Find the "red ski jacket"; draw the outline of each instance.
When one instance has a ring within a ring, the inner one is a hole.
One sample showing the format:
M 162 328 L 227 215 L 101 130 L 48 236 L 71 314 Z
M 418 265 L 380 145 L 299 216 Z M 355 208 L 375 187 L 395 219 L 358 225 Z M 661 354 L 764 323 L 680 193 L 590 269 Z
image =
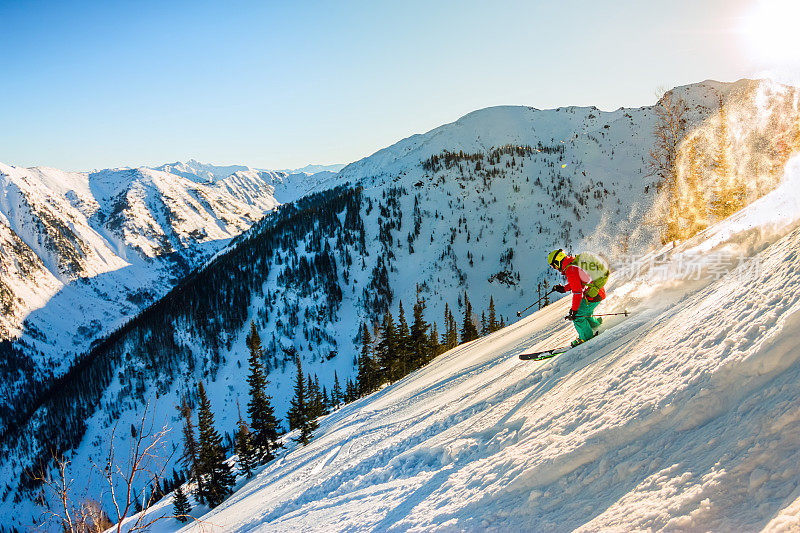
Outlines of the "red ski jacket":
M 572 291 L 573 295 L 571 309 L 577 311 L 584 296 L 583 292 L 585 288 L 592 280 L 588 273 L 576 265 L 570 264 L 576 259 L 572 256 L 568 256 L 563 259 L 562 266 L 562 272 L 565 276 L 567 280 L 566 286 Z M 588 301 L 593 302 L 602 301 L 605 297 L 605 292 L 604 288 L 600 288 L 599 293 L 595 298 L 587 298 Z

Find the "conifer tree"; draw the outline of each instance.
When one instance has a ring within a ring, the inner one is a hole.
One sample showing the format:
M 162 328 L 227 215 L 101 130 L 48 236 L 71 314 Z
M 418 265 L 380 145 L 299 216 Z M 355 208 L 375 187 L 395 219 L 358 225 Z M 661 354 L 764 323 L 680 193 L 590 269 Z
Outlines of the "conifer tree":
M 210 507 L 216 507 L 230 494 L 234 479 L 230 467 L 225 461 L 225 456 L 221 437 L 214 427 L 213 413 L 202 382 L 198 386 L 199 407 L 198 418 L 199 442 L 199 468 L 200 474 L 203 478 L 203 497 Z
M 296 429 L 300 428 L 304 416 L 307 409 L 306 402 L 306 387 L 303 373 L 301 360 L 296 351 L 292 350 L 296 365 L 296 376 L 294 388 L 294 395 L 290 402 L 290 407 L 287 413 L 287 417 L 290 431 Z
M 309 393 L 308 386 L 306 380 L 303 376 L 302 367 L 300 360 L 299 355 L 295 354 L 297 365 L 297 373 L 295 385 L 295 394 L 290 403 L 290 428 L 299 430 L 299 435 L 293 440 L 303 445 L 307 445 L 313 436 L 313 432 L 317 427 L 317 423 L 313 416 L 313 411 L 314 407 L 312 403 L 315 399 Z M 308 384 L 314 384 L 309 375 Z
M 300 428 L 300 432 L 295 441 L 304 446 L 308 444 L 313 437 L 313 432 L 318 428 L 318 422 L 307 413 Z
M 331 395 L 331 401 L 334 409 L 338 409 L 341 404 L 343 399 L 341 387 L 338 378 L 337 372 L 334 370 L 334 383 Z
M 240 414 L 237 422 L 238 428 L 235 444 L 235 452 L 238 458 L 237 464 L 241 473 L 248 479 L 252 477 L 254 469 L 258 463 L 259 454 L 254 444 L 253 434 L 250 431 Z
M 492 296 L 490 296 L 489 312 L 488 321 L 489 332 L 492 333 L 499 329 L 499 325 L 497 320 L 495 307 Z
M 317 373 L 314 376 L 315 381 L 315 385 L 317 393 L 318 413 L 320 413 L 316 416 L 323 416 L 327 414 L 327 394 L 325 390 L 324 386 L 320 386 L 319 379 Z
M 483 336 L 487 335 L 489 332 L 488 324 L 487 321 L 485 311 L 482 311 L 481 316 L 481 328 L 480 335 Z
M 472 307 L 465 290 L 464 296 L 465 306 L 464 317 L 462 325 L 462 343 L 474 340 L 478 338 L 478 332 L 472 314 Z
M 445 302 L 444 321 L 443 320 L 444 330 L 441 342 L 445 351 L 451 349 L 450 344 L 450 311 L 449 306 L 447 302 Z
M 355 401 L 358 398 L 357 393 L 357 388 L 356 386 L 349 377 L 346 384 L 345 393 L 345 402 L 348 403 Z
M 383 383 L 392 381 L 392 369 L 396 367 L 397 351 L 396 331 L 391 313 L 387 311 L 384 316 L 380 332 L 380 340 L 377 347 L 377 356 L 380 367 L 380 373 L 379 380 L 376 387 Z
M 312 412 L 312 418 L 316 418 L 325 415 L 325 405 L 321 387 L 320 387 L 318 375 L 314 373 L 314 408 Z
M 314 386 L 315 384 L 310 373 L 308 373 L 306 379 L 306 404 L 308 408 L 308 418 L 314 418 L 317 414 L 317 391 Z
M 357 379 L 359 394 L 361 396 L 368 394 L 374 390 L 376 386 L 376 374 L 374 366 L 374 361 L 372 357 L 372 339 L 366 324 L 362 324 L 362 347 L 359 359 Z
M 452 312 L 447 303 L 446 302 L 445 311 L 445 347 L 448 351 L 458 345 L 458 334 L 456 321 Z
M 402 301 L 399 301 L 398 324 L 396 338 L 397 352 L 396 365 L 392 372 L 392 381 L 396 381 L 400 379 L 410 371 L 411 365 L 411 345 L 409 328 L 405 316 Z
M 416 301 L 413 307 L 413 321 L 410 330 L 411 361 L 412 365 L 409 371 L 419 368 L 428 362 L 431 357 L 430 341 L 428 337 L 427 332 L 429 325 L 424 318 L 424 311 L 426 307 L 425 301 L 421 296 L 421 291 L 417 283 L 416 292 Z
M 173 508 L 173 512 L 177 520 L 182 523 L 186 523 L 188 520 L 188 516 L 192 509 L 187 496 L 183 491 L 182 487 L 179 485 L 176 489 L 174 495 Z
M 441 346 L 437 323 L 434 321 L 432 325 L 432 330 L 430 338 L 430 348 L 431 358 L 438 356 L 441 352 Z
M 250 372 L 247 380 L 249 387 L 248 415 L 251 421 L 252 435 L 252 444 L 256 452 L 259 462 L 264 463 L 268 462 L 275 457 L 275 452 L 280 446 L 278 442 L 278 424 L 270 398 L 266 393 L 267 382 L 262 364 L 263 350 L 255 324 L 251 322 L 251 330 L 246 340 L 250 352 L 249 359 Z
M 182 462 L 189 472 L 189 477 L 195 481 L 198 501 L 203 504 L 203 483 L 202 476 L 199 475 L 199 455 L 197 443 L 195 438 L 194 425 L 192 418 L 192 411 L 186 396 L 182 396 L 178 410 L 184 420 L 183 429 L 183 435 L 184 451 L 182 457 Z
M 451 308 L 450 315 L 452 327 L 452 332 L 451 332 L 453 348 L 459 344 L 458 337 L 459 339 L 457 322 Z
M 308 376 L 308 387 L 307 387 L 310 409 L 309 416 L 312 420 L 325 414 L 324 403 L 318 377 L 315 373 L 313 380 L 310 373 Z

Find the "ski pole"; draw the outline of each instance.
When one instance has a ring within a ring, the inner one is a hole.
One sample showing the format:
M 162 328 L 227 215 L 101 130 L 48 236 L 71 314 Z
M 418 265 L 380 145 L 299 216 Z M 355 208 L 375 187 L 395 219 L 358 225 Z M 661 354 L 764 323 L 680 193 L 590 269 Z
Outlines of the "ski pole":
M 517 312 L 517 316 L 521 318 L 521 314 L 540 302 L 555 291 L 555 289 L 551 289 L 550 291 L 533 303 L 524 309 L 520 311 Z
M 594 315 L 576 315 L 576 318 L 586 318 L 600 316 L 616 316 L 620 315 L 629 316 L 629 311 L 625 310 L 624 312 L 616 313 L 592 314 Z

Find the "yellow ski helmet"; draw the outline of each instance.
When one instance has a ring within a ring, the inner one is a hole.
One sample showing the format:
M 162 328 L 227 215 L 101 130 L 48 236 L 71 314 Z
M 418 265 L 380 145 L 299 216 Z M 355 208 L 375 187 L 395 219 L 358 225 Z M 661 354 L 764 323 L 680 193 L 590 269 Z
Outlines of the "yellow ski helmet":
M 550 266 L 557 270 L 561 270 L 563 260 L 566 256 L 562 249 L 558 249 L 553 251 L 548 255 L 548 262 Z

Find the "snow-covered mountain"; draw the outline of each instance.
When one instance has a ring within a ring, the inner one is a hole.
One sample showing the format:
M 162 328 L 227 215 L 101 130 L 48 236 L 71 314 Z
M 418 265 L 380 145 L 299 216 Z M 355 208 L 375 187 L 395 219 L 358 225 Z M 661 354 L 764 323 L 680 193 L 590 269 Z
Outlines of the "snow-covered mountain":
M 321 165 L 309 164 L 304 167 L 295 169 L 285 169 L 280 171 L 290 174 L 304 173 L 309 174 L 314 174 L 322 172 L 326 172 L 337 173 L 347 165 L 341 164 L 326 164 Z
M 630 318 L 607 321 L 603 335 L 554 359 L 540 362 L 521 361 L 515 356 L 526 349 L 552 347 L 575 334 L 563 320 L 569 305 L 569 296 L 502 330 L 447 352 L 423 369 L 324 418 L 314 440 L 305 448 L 287 442 L 290 448 L 215 509 L 198 506 L 192 514 L 199 521 L 184 527 L 171 517 L 158 523 L 154 531 L 196 531 L 206 527 L 227 531 L 797 531 L 800 526 L 800 305 L 797 295 L 800 273 L 795 265 L 800 244 L 800 156 L 790 162 L 781 187 L 689 241 L 653 252 L 657 262 L 612 278 L 608 297 L 598 312 L 632 311 Z M 149 518 L 173 514 L 171 496 L 150 510 Z M 736 267 L 723 276 L 718 269 L 721 260 Z
M 294 347 L 304 360 L 304 367 L 330 389 L 335 371 L 342 381 L 353 375 L 354 341 L 361 323 L 373 324 L 387 309 L 396 315 L 400 300 L 410 309 L 418 288 L 425 299 L 427 320 L 441 324 L 446 303 L 459 315 L 465 290 L 477 312 L 487 308 L 491 296 L 506 321 L 536 298 L 537 285 L 551 275 L 542 259 L 553 247 L 600 249 L 615 257 L 651 251 L 658 240 L 658 182 L 647 169 L 657 117 L 653 107 L 602 112 L 594 108 L 535 109 L 524 107 L 501 107 L 476 111 L 451 124 L 409 138 L 345 168 L 324 183 L 338 188 L 306 196 L 282 207 L 243 234 L 136 319 L 97 345 L 58 384 L 58 398 L 46 387 L 37 397 L 36 408 L 17 418 L 1 440 L 8 459 L 0 464 L 0 480 L 10 480 L 0 510 L 13 503 L 32 512 L 32 492 L 17 485 L 23 468 L 49 455 L 45 443 L 71 453 L 74 471 L 88 471 L 89 459 L 108 446 L 111 425 L 136 423 L 145 400 L 157 397 L 156 417 L 175 420 L 174 404 L 201 379 L 206 383 L 221 429 L 232 431 L 236 417 L 236 402 L 246 403 L 244 335 L 251 321 L 257 325 L 265 344 L 271 391 L 279 416 L 286 412 L 293 371 L 281 348 Z M 741 160 L 756 160 L 774 145 L 754 142 L 771 136 L 776 108 L 797 108 L 797 90 L 765 82 L 744 80 L 733 85 L 708 82 L 675 89 L 690 105 L 686 116 L 690 131 L 712 131 L 719 118 L 719 97 L 727 103 L 727 120 L 738 127 L 733 149 Z M 749 194 L 751 201 L 774 186 L 773 169 L 753 170 L 767 186 Z M 236 183 L 246 183 L 260 171 L 235 170 Z M 544 337 L 530 329 L 524 342 Z M 169 442 L 178 443 L 178 431 L 172 432 Z M 124 436 L 117 436 L 117 447 L 125 447 Z
M 199 162 L 191 158 L 190 161 L 170 163 L 154 167 L 154 169 L 172 173 L 191 179 L 211 182 L 221 180 L 237 172 L 257 171 L 266 173 L 271 177 L 277 177 L 281 174 L 290 175 L 304 174 L 311 175 L 325 172 L 334 174 L 339 172 L 345 165 L 341 164 L 319 165 L 309 164 L 302 168 L 273 170 L 257 169 L 242 165 L 217 165 Z
M 52 168 L 22 168 L 0 164 L 0 188 L 4 191 L 0 205 L 0 229 L 3 251 L 0 290 L 4 312 L 0 324 L 2 339 L 15 339 L 49 359 L 56 358 L 68 366 L 71 360 L 64 352 L 81 353 L 102 329 L 107 331 L 163 294 L 178 279 L 279 204 L 268 186 L 246 188 L 233 180 L 204 185 L 173 174 L 141 168 L 99 171 L 91 174 L 60 171 Z
M 241 165 L 215 165 L 202 163 L 190 158 L 189 162 L 179 162 L 158 166 L 153 169 L 175 174 L 191 180 L 203 183 L 221 183 L 234 196 L 246 202 L 257 202 L 264 194 L 263 189 L 272 188 L 268 196 L 273 196 L 281 203 L 291 202 L 309 194 L 314 191 L 324 190 L 334 186 L 336 175 L 345 165 L 308 165 L 300 169 L 269 170 L 257 169 Z

